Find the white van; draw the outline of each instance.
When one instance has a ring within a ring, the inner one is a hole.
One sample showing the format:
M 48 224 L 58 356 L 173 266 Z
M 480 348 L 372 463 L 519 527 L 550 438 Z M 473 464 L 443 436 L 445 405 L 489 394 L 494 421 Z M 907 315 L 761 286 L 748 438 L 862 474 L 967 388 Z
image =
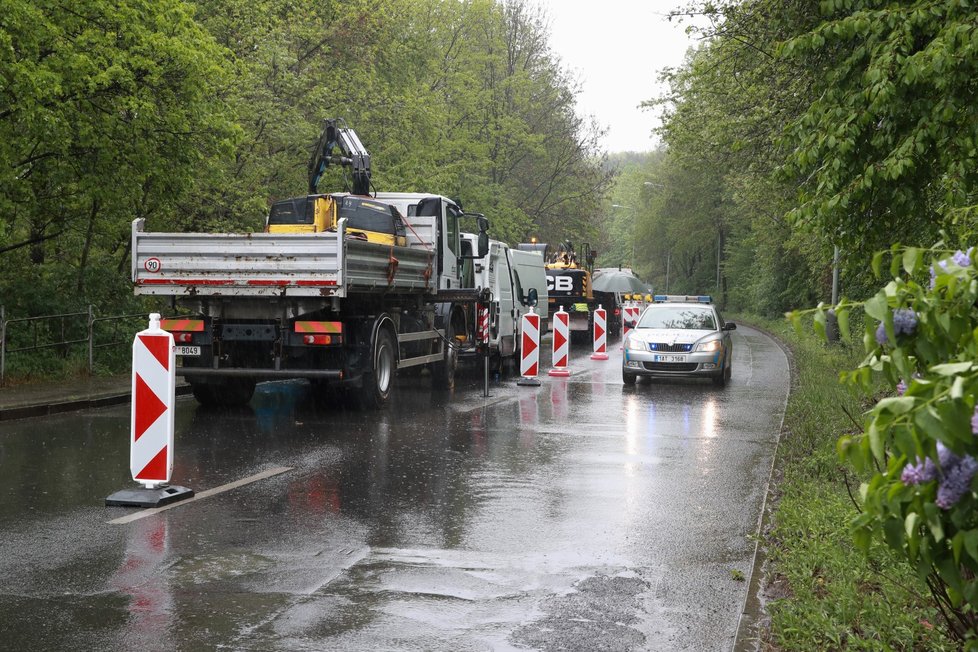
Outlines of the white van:
M 492 367 L 497 368 L 507 360 L 515 357 L 519 350 L 521 317 L 530 309 L 530 289 L 536 290 L 537 297 L 534 311 L 541 316 L 541 335 L 545 330 L 545 324 L 548 317 L 548 294 L 543 255 L 539 252 L 529 252 L 512 249 L 503 242 L 490 240 L 489 253 L 485 258 L 472 261 L 473 287 L 491 291 L 489 348 Z M 475 249 L 476 234 L 462 233 L 464 249 L 468 245 Z

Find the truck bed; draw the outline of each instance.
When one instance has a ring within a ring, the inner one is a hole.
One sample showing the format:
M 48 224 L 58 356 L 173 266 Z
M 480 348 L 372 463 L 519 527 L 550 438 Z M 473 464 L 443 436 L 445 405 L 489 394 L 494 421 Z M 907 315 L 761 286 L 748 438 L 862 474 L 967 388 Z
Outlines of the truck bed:
M 132 227 L 132 278 L 136 294 L 174 296 L 216 296 L 341 297 L 365 293 L 401 293 L 434 294 L 436 265 L 434 241 L 435 218 L 412 218 L 406 248 L 372 243 L 346 236 L 344 219 L 336 231 L 312 234 L 224 233 L 218 234 L 146 232 L 143 219 L 134 220 Z

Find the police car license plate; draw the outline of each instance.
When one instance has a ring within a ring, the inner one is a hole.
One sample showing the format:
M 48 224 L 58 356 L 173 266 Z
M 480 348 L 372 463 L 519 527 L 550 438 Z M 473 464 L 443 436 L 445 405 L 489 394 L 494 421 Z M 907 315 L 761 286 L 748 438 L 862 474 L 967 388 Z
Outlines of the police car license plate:
M 181 356 L 200 356 L 201 351 L 199 346 L 176 346 L 175 351 L 176 355 Z
M 654 356 L 654 362 L 675 363 L 686 363 L 686 355 L 679 355 L 659 354 Z

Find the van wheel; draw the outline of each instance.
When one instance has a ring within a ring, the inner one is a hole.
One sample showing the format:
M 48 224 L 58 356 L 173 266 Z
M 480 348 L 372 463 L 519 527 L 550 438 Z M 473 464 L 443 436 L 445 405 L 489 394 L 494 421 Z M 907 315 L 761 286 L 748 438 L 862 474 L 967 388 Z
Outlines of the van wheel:
M 384 407 L 389 400 L 396 371 L 396 353 L 394 342 L 389 330 L 382 327 L 378 332 L 371 356 L 371 368 L 363 374 L 362 385 L 356 394 L 361 408 L 376 409 Z

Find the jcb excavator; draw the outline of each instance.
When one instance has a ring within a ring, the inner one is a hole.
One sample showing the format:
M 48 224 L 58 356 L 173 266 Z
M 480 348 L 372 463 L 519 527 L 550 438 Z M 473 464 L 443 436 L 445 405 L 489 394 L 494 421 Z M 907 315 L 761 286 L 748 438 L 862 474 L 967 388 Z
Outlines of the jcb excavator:
M 620 307 L 614 294 L 593 291 L 592 284 L 593 267 L 597 254 L 586 242 L 582 249 L 583 260 L 579 258 L 573 244 L 566 240 L 551 251 L 549 244 L 525 243 L 519 245 L 518 249 L 543 252 L 545 263 L 551 316 L 561 307 L 569 313 L 569 328 L 574 341 L 591 341 L 593 325 L 593 311 L 600 305 L 607 310 L 608 334 L 617 334 L 620 323 Z
M 311 233 L 335 230 L 339 219 L 347 218 L 347 236 L 383 244 L 404 246 L 406 242 L 406 231 L 403 218 L 394 206 L 374 199 L 370 196 L 371 188 L 370 156 L 355 132 L 339 119 L 327 119 L 310 159 L 308 195 L 276 201 L 271 207 L 264 230 L 269 233 Z M 325 171 L 333 164 L 349 167 L 351 171 L 350 193 L 318 194 L 318 185 Z M 334 148 L 339 148 L 341 154 L 333 155 Z

